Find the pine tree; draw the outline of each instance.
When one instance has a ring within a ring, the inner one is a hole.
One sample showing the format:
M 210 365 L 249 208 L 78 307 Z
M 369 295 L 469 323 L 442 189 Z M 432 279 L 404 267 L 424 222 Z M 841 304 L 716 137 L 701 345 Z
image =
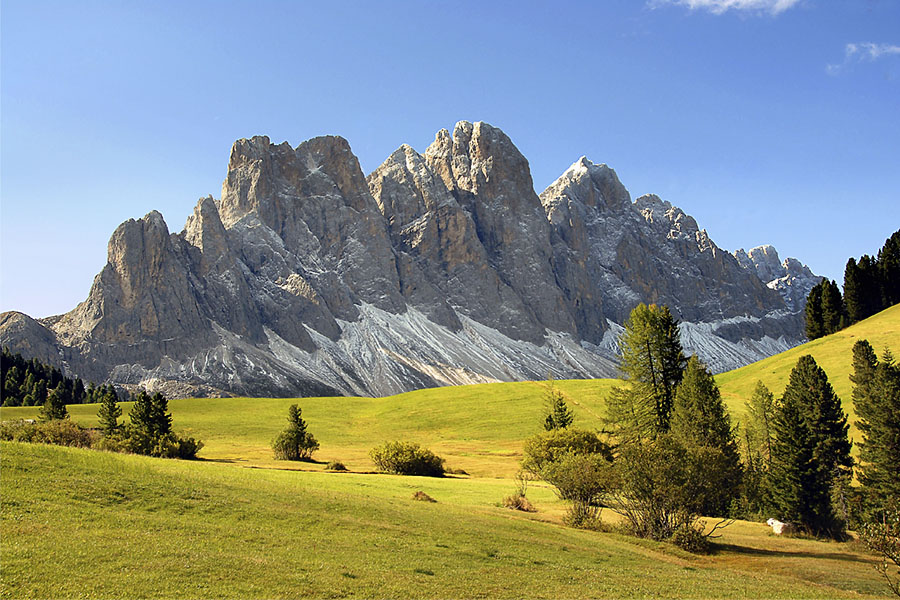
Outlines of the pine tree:
M 652 438 L 657 434 L 668 431 L 676 389 L 681 380 L 686 362 L 679 337 L 678 323 L 667 307 L 639 304 L 631 313 L 618 342 L 622 353 L 621 372 L 629 380 L 630 388 L 615 388 L 609 399 L 609 420 L 622 434 L 627 430 L 638 436 Z M 647 420 L 652 416 L 652 423 Z
M 102 397 L 98 411 L 98 415 L 100 427 L 107 436 L 112 435 L 118 431 L 120 427 L 118 419 L 122 414 L 122 409 L 118 405 L 115 393 L 105 393 Z
M 151 399 L 151 416 L 154 426 L 155 435 L 166 435 L 172 431 L 172 417 L 168 410 L 168 400 L 162 393 L 156 392 Z
M 882 360 L 878 361 L 870 344 L 865 340 L 860 340 L 853 346 L 853 362 L 854 372 L 851 379 L 854 384 L 853 399 L 858 420 L 857 425 L 862 435 L 859 451 L 860 466 L 858 476 L 870 510 L 878 512 L 888 509 L 891 501 L 900 503 L 900 367 L 895 363 L 889 351 L 885 351 Z
M 860 273 L 862 309 L 862 319 L 867 318 L 882 310 L 881 296 L 882 296 L 878 266 L 875 259 L 868 255 L 863 255 L 859 260 L 858 265 Z
M 574 419 L 574 415 L 568 405 L 561 391 L 556 388 L 551 378 L 548 382 L 547 391 L 545 395 L 546 415 L 543 423 L 545 430 L 549 431 L 557 429 L 567 429 Z
M 683 377 L 677 389 L 671 420 L 671 434 L 691 452 L 696 448 L 704 448 L 706 460 L 710 462 L 707 476 L 716 479 L 715 494 L 707 498 L 700 510 L 706 515 L 719 516 L 725 515 L 731 502 L 737 496 L 741 480 L 742 471 L 736 436 L 719 390 L 712 375 L 695 355 L 688 360 Z
M 831 505 L 831 493 L 844 480 L 851 463 L 847 419 L 825 373 L 810 355 L 803 355 L 791 372 L 790 379 L 776 413 L 776 442 L 773 446 L 772 473 L 771 481 L 774 502 L 786 518 L 801 517 L 799 524 L 815 535 L 839 536 L 843 528 Z M 805 498 L 806 506 L 789 506 L 789 497 Z M 807 487 L 798 492 L 789 492 L 786 487 L 798 482 Z M 800 465 L 801 459 L 809 464 Z
M 81 404 L 85 402 L 87 396 L 83 382 L 80 378 L 76 378 L 74 383 L 73 390 L 72 399 L 73 403 L 77 404 Z
M 141 389 L 135 395 L 133 404 L 129 416 L 131 423 L 133 427 L 151 437 L 155 431 L 155 427 L 153 415 L 153 404 L 150 396 L 145 390 Z
M 774 433 L 773 419 L 775 408 L 775 401 L 774 396 L 761 380 L 757 382 L 750 399 L 745 405 L 748 419 L 747 430 L 752 441 L 752 451 L 762 462 L 762 466 L 766 470 L 771 458 Z
M 770 500 L 780 520 L 792 523 L 814 535 L 833 534 L 836 525 L 831 503 L 830 486 L 826 472 L 815 459 L 815 440 L 797 396 L 789 396 L 778 403 L 774 418 L 774 424 L 777 434 L 773 443 L 769 482 Z
M 302 410 L 296 404 L 289 406 L 288 417 L 288 428 L 281 432 L 272 443 L 276 460 L 300 460 L 309 459 L 314 451 L 319 448 L 319 444 L 313 435 L 307 431 L 307 423 L 301 418 Z
M 823 333 L 826 335 L 834 333 L 843 328 L 846 324 L 846 319 L 843 299 L 840 291 L 836 283 L 832 280 L 824 280 L 822 289 L 821 304 Z
M 844 276 L 844 300 L 849 324 L 853 324 L 865 318 L 866 304 L 863 298 L 864 291 L 864 286 L 863 277 L 855 259 L 851 257 L 846 264 Z
M 61 383 L 49 393 L 46 400 L 39 411 L 39 417 L 41 421 L 46 421 L 68 419 L 69 415 L 66 407 L 64 385 Z
M 805 319 L 806 325 L 805 329 L 806 335 L 809 340 L 813 340 L 822 337 L 825 333 L 822 310 L 823 281 L 813 287 L 807 297 L 805 309 Z
M 877 258 L 883 309 L 900 303 L 900 231 L 897 231 L 887 239 Z

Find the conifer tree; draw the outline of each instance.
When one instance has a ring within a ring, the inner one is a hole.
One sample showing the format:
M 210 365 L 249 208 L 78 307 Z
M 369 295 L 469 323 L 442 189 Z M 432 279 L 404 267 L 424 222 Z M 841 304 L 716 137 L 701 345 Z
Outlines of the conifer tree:
M 115 393 L 109 393 L 103 394 L 98 411 L 98 415 L 100 427 L 107 436 L 112 435 L 118 431 L 120 427 L 118 419 L 122 414 L 122 409 L 118 405 Z
M 543 425 L 545 430 L 549 431 L 557 429 L 565 429 L 569 427 L 574 420 L 574 416 L 565 399 L 561 391 L 556 388 L 552 379 L 548 380 L 548 387 L 545 395 L 546 413 Z
M 683 377 L 677 389 L 671 420 L 671 434 L 683 444 L 690 454 L 695 448 L 706 448 L 705 459 L 709 467 L 707 477 L 716 479 L 715 494 L 707 498 L 700 509 L 705 515 L 720 516 L 726 514 L 730 503 L 738 494 L 742 472 L 740 457 L 734 429 L 712 374 L 695 355 L 688 360 Z
M 775 397 L 762 381 L 757 381 L 750 399 L 745 405 L 748 419 L 747 426 L 753 445 L 752 450 L 755 455 L 759 457 L 766 469 L 771 459 L 774 436 L 773 418 L 775 409 Z
M 806 335 L 809 340 L 813 340 L 821 337 L 825 335 L 822 311 L 822 304 L 823 286 L 821 282 L 812 288 L 807 297 L 805 309 L 805 320 L 806 324 L 805 331 Z
M 862 296 L 865 292 L 863 279 L 861 271 L 857 265 L 855 258 L 851 257 L 846 264 L 844 276 L 844 299 L 849 325 L 865 319 L 866 302 Z
M 61 383 L 48 394 L 46 400 L 39 411 L 39 417 L 41 421 L 46 421 L 66 419 L 69 417 L 65 402 L 65 398 L 64 385 Z
M 831 492 L 844 480 L 852 464 L 846 417 L 825 373 L 810 355 L 803 355 L 791 372 L 790 379 L 776 413 L 776 438 L 773 450 L 771 481 L 774 505 L 782 511 L 782 516 L 789 519 L 800 516 L 799 524 L 813 534 L 839 536 L 844 528 L 832 509 Z M 807 506 L 790 506 L 791 502 L 803 500 Z M 790 486 L 798 484 L 804 489 L 791 491 Z
M 889 351 L 885 351 L 882 360 L 878 361 L 870 344 L 865 340 L 859 340 L 853 347 L 853 373 L 850 378 L 854 384 L 852 395 L 858 420 L 857 425 L 863 438 L 859 446 L 859 477 L 869 510 L 879 512 L 889 509 L 890 502 L 900 503 L 900 367 L 894 361 Z
M 836 283 L 832 280 L 824 280 L 823 283 L 821 302 L 822 322 L 823 332 L 826 335 L 834 333 L 846 326 L 846 319 L 843 299 L 840 291 Z
M 887 308 L 900 302 L 900 229 L 887 239 L 877 258 L 882 295 L 882 307 Z
M 620 369 L 631 385 L 627 388 L 615 388 L 611 394 L 608 403 L 609 421 L 618 429 L 620 434 L 649 438 L 668 431 L 676 389 L 681 380 L 686 362 L 679 336 L 678 323 L 667 307 L 639 304 L 631 313 L 619 341 L 622 358 Z

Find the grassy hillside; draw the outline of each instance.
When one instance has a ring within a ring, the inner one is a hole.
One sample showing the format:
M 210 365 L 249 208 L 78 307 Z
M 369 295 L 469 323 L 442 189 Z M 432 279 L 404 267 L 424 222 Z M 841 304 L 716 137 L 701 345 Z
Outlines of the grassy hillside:
M 857 340 L 867 339 L 880 357 L 887 346 L 896 354 L 900 354 L 900 305 L 896 305 L 876 315 L 834 334 L 807 343 L 787 351 L 716 377 L 723 396 L 733 413 L 744 413 L 744 403 L 751 395 L 757 381 L 761 380 L 777 397 L 781 395 L 788 381 L 790 372 L 801 355 L 810 354 L 825 371 L 833 387 L 842 400 L 845 410 L 854 418 L 851 397 L 852 384 L 849 377 L 852 371 L 852 347 Z
M 533 488 L 529 493 L 542 512 L 532 515 L 511 512 L 495 505 L 511 486 L 504 480 L 458 478 L 434 479 L 235 468 L 229 464 L 167 460 L 37 445 L 1 443 L 3 565 L 0 597 L 179 597 L 500 597 L 717 597 L 852 598 L 884 596 L 885 586 L 855 545 L 773 538 L 762 524 L 739 523 L 727 530 L 717 555 L 696 558 L 665 544 L 641 541 L 617 534 L 572 530 L 558 525 L 559 502 L 545 488 Z M 414 490 L 423 490 L 439 502 L 431 504 L 411 500 Z
M 288 405 L 299 403 L 311 431 L 321 443 L 322 450 L 315 455 L 319 461 L 340 460 L 353 470 L 371 470 L 375 467 L 367 455 L 371 448 L 386 441 L 400 439 L 421 442 L 448 460 L 448 466 L 479 476 L 510 476 L 517 470 L 523 440 L 540 430 L 546 384 L 541 381 L 429 389 L 385 398 L 323 398 L 283 399 L 240 398 L 224 399 L 180 399 L 169 402 L 176 429 L 187 429 L 207 445 L 201 452 L 203 458 L 263 466 L 280 465 L 272 457 L 270 441 L 285 427 Z M 587 428 L 600 428 L 603 402 L 614 380 L 583 380 L 556 383 L 570 398 L 576 417 L 575 425 Z M 73 405 L 68 407 L 73 420 L 89 427 L 97 424 L 97 405 Z M 1 419 L 35 418 L 37 407 L 7 408 L 0 409 Z M 131 408 L 126 404 L 123 413 Z

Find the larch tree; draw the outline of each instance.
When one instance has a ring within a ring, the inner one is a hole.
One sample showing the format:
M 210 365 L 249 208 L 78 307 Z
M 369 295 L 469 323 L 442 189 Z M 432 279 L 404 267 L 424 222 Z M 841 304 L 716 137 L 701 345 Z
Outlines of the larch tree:
M 680 342 L 678 323 L 666 306 L 647 305 L 642 303 L 632 310 L 619 341 L 622 358 L 620 369 L 629 384 L 628 388 L 615 388 L 609 398 L 609 420 L 624 437 L 652 438 L 669 430 L 671 415 L 676 389 L 681 379 L 687 361 Z

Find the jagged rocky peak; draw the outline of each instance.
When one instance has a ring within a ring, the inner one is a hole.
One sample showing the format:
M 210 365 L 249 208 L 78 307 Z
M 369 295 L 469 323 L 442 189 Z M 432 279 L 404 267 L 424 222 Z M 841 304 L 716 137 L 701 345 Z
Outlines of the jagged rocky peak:
M 813 287 L 821 281 L 822 277 L 816 275 L 805 265 L 795 258 L 790 257 L 781 261 L 775 248 L 771 245 L 763 245 L 752 248 L 749 252 L 741 248 L 733 254 L 741 266 L 750 272 L 755 273 L 769 288 L 778 292 L 792 310 L 801 310 L 805 304 L 806 298 Z
M 595 164 L 584 156 L 574 163 L 539 196 L 550 219 L 559 218 L 557 211 L 574 199 L 590 208 L 599 207 L 613 211 L 626 210 L 631 204 L 630 194 L 620 181 L 615 171 L 606 164 Z
M 784 274 L 765 285 L 757 274 L 757 263 L 780 275 L 767 251 L 721 253 L 691 216 L 653 195 L 632 199 L 612 168 L 581 157 L 538 197 L 526 159 L 503 131 L 486 123 L 459 121 L 451 132 L 442 129 L 423 154 L 403 144 L 366 178 L 346 139 L 324 135 L 293 146 L 258 136 L 234 142 L 220 199 L 200 198 L 181 233 L 172 234 L 157 211 L 122 224 L 110 238 L 108 263 L 95 279 L 88 298 L 66 315 L 36 321 L 16 312 L 0 316 L 1 343 L 100 382 L 145 386 L 175 394 L 290 396 L 313 394 L 385 395 L 427 386 L 541 378 L 607 377 L 615 375 L 615 334 L 637 302 L 667 303 L 681 320 L 684 345 L 721 371 L 788 348 L 802 339 L 802 293 L 812 274 L 796 260 L 783 263 Z

